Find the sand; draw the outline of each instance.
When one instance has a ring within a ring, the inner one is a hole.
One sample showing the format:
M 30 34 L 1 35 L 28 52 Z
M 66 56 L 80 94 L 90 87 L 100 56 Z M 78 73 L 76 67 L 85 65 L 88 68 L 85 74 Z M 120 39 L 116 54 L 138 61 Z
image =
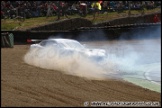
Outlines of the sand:
M 62 106 L 84 106 L 85 101 L 86 102 L 90 103 L 94 101 L 111 102 L 117 102 L 121 101 L 126 102 L 161 102 L 161 93 L 156 92 L 140 87 L 128 82 L 112 79 L 108 79 L 104 81 L 100 80 L 90 80 L 82 78 L 75 76 L 64 74 L 60 72 L 56 71 L 43 69 L 33 66 L 28 65 L 23 61 L 23 57 L 28 50 L 29 46 L 27 45 L 15 45 L 14 48 L 1 48 L 1 88 L 1 106 L 4 107 L 8 106 L 21 107 L 36 107 L 45 106 L 49 107 Z

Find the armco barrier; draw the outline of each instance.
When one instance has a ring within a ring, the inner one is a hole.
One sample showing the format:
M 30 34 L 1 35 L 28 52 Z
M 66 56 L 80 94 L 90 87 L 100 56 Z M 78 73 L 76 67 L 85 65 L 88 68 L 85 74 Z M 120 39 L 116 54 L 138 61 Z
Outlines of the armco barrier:
M 153 26 L 144 26 L 146 27 L 140 26 L 134 27 L 134 29 L 131 25 L 127 27 L 121 27 L 121 28 L 117 26 L 115 27 L 114 25 L 110 30 L 110 28 L 105 30 L 99 29 L 87 30 L 75 30 L 70 32 L 70 31 L 59 32 L 53 31 L 34 31 L 30 32 L 26 31 L 12 31 L 12 32 L 14 35 L 14 42 L 15 44 L 20 43 L 24 44 L 26 43 L 27 45 L 27 39 L 46 39 L 54 37 L 55 38 L 66 38 L 75 39 L 80 41 L 80 39 L 82 40 L 86 39 L 86 41 L 95 40 L 95 39 L 97 40 L 104 39 L 109 40 L 114 39 L 118 39 L 122 38 L 123 35 L 121 34 L 128 34 L 123 36 L 125 37 L 122 39 L 132 39 L 135 37 L 132 37 L 133 33 L 143 33 L 145 31 L 151 31 L 159 29 L 160 26 L 161 28 L 161 25 Z M 103 38 L 99 38 L 102 36 L 98 34 L 98 36 L 97 37 L 98 30 L 101 30 L 98 32 L 100 32 L 106 36 Z M 140 38 L 148 38 L 147 36 L 143 37 Z M 160 36 L 156 36 L 154 38 L 158 37 Z

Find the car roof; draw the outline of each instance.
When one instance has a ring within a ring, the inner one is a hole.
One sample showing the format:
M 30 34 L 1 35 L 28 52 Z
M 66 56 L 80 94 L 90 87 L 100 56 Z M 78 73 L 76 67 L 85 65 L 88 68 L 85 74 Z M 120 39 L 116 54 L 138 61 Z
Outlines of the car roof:
M 61 39 L 57 38 L 59 39 L 51 39 L 45 40 L 48 41 L 48 40 L 51 41 L 49 40 L 53 41 L 58 42 L 56 43 L 69 42 L 75 42 L 80 43 L 78 41 L 70 39 Z
M 53 39 L 52 37 L 51 39 L 46 39 L 46 40 L 44 40 L 39 43 L 40 45 L 44 46 L 44 44 L 46 45 L 46 44 L 48 44 L 48 42 L 52 42 L 53 44 L 60 44 L 60 45 L 68 48 L 84 48 L 84 46 L 79 42 L 77 40 L 73 40 L 73 39 L 62 39 L 62 38 Z M 45 42 L 45 43 L 44 43 Z

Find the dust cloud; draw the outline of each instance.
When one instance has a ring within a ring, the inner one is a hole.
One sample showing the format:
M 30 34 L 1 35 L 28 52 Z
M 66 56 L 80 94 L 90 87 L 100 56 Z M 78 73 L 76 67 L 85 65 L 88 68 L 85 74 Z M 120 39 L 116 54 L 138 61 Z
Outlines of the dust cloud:
M 29 64 L 35 66 L 46 69 L 55 70 L 60 71 L 67 74 L 78 76 L 90 79 L 103 79 L 104 77 L 105 71 L 103 71 L 103 69 L 89 59 L 84 57 L 79 53 L 75 52 L 68 52 L 61 49 L 56 49 L 50 46 L 45 47 L 47 48 L 39 49 L 30 49 L 24 57 L 24 61 Z

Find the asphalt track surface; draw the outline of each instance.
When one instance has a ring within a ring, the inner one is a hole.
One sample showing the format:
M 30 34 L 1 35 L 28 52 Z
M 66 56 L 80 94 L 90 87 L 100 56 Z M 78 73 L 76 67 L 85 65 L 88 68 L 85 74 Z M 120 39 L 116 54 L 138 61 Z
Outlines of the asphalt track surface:
M 89 80 L 82 78 L 74 76 L 64 74 L 58 71 L 43 69 L 33 66 L 27 64 L 23 62 L 23 57 L 29 49 L 29 45 L 15 45 L 14 48 L 1 48 L 1 85 L 1 95 L 2 93 L 1 100 L 1 106 L 61 106 L 85 106 L 85 102 L 99 101 L 106 102 L 124 101 L 125 102 L 152 102 L 161 103 L 161 93 L 145 88 L 124 80 L 110 79 L 98 81 L 99 80 Z M 162 62 L 159 57 L 160 53 L 156 50 L 161 47 L 159 47 L 146 49 L 144 50 L 140 41 L 138 40 L 131 40 L 129 41 L 111 41 L 89 42 L 81 42 L 89 47 L 102 48 L 107 48 L 108 46 L 112 46 L 116 48 L 119 52 L 118 53 L 120 56 L 122 46 L 126 44 L 133 45 L 135 50 L 139 52 L 145 51 L 145 55 L 140 55 L 146 58 L 141 61 L 137 61 L 139 66 Z M 147 78 L 149 78 L 155 82 L 161 83 L 159 76 L 160 73 L 158 68 L 154 71 L 150 69 L 145 76 L 148 76 L 144 79 L 150 80 Z M 150 42 L 161 43 L 160 39 L 156 39 L 154 40 L 146 40 L 147 46 L 151 45 Z M 129 48 L 124 50 L 124 52 L 129 50 Z M 154 56 L 150 56 L 152 51 Z M 145 70 L 146 67 L 140 67 Z
M 127 58 L 126 56 L 130 54 L 127 53 L 133 52 L 134 55 L 137 56 L 137 59 L 130 62 L 135 62 L 133 66 L 132 67 L 132 72 L 133 70 L 136 75 L 135 76 L 131 75 L 129 75 L 130 72 L 127 72 L 123 73 L 126 75 L 121 76 L 121 72 L 119 77 L 123 78 L 123 80 L 125 76 L 128 77 L 132 78 L 134 77 L 138 82 L 139 78 L 140 78 L 148 82 L 147 83 L 144 87 L 143 85 L 141 86 L 145 88 L 145 87 L 150 89 L 150 87 L 146 87 L 150 85 L 148 84 L 153 84 L 158 85 L 158 90 L 155 91 L 161 92 L 161 45 L 161 40 L 159 39 L 147 39 L 145 40 L 135 40 L 131 42 L 132 41 L 112 41 L 112 43 L 108 44 L 105 46 L 105 44 L 100 44 L 100 48 L 102 48 L 106 50 L 108 50 L 108 52 L 112 52 L 118 57 L 118 56 L 122 56 L 130 61 L 131 59 Z M 93 48 L 98 47 L 92 44 L 91 47 L 93 46 L 95 47 Z M 122 71 L 127 71 L 123 69 Z M 154 90 L 152 87 L 151 90 Z M 114 50 L 112 51 L 112 49 L 116 49 Z M 135 81 L 134 81 L 135 83 L 137 82 Z M 124 61 L 123 63 L 125 63 Z M 111 47 L 113 48 L 110 48 Z

